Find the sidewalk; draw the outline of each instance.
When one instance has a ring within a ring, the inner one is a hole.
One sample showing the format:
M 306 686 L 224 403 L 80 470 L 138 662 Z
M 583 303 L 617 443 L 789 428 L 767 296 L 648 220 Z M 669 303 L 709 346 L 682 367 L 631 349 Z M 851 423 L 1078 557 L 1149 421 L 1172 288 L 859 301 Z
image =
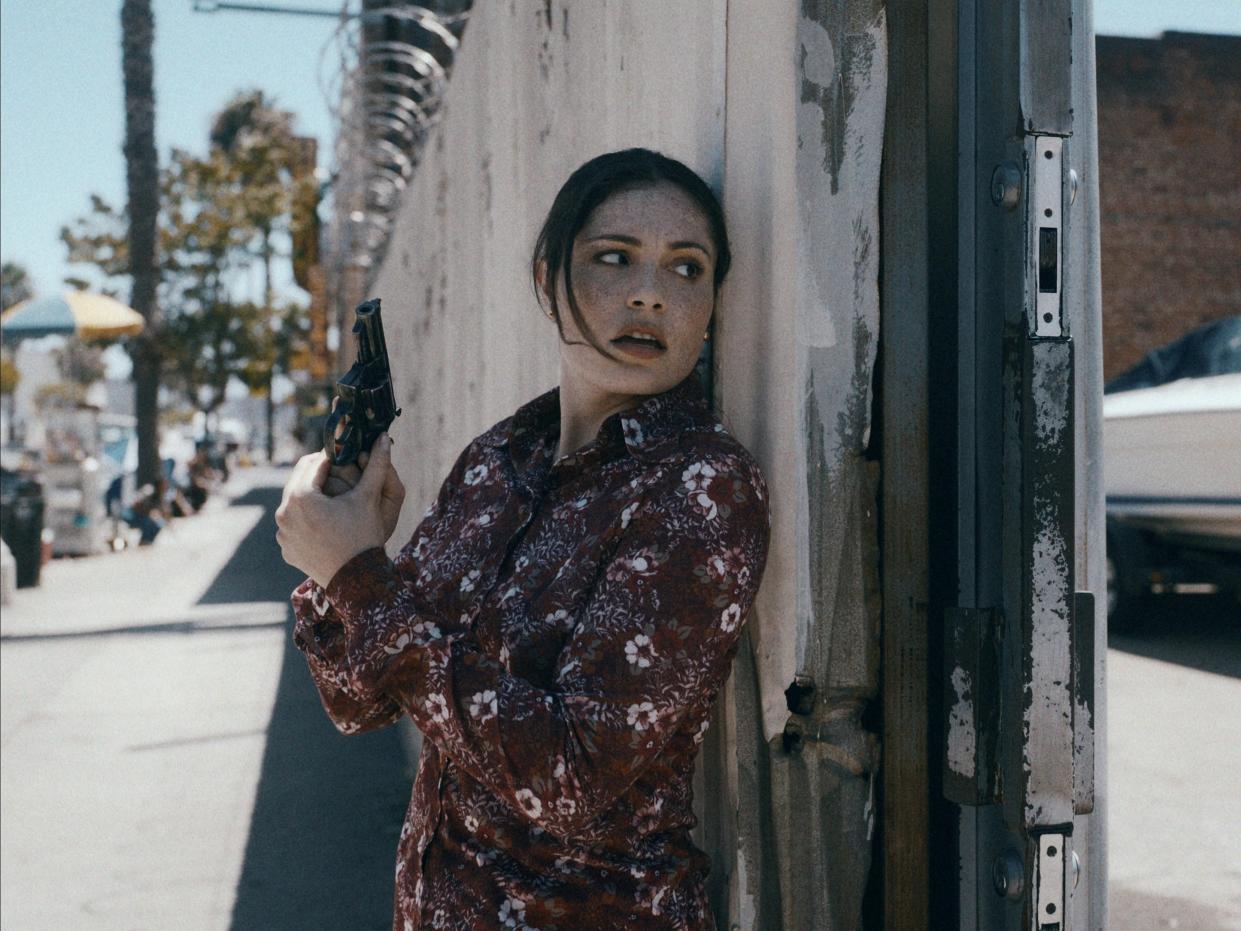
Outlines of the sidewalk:
M 0 853 L 3 864 L 0 924 L 13 929 L 389 929 L 395 848 L 411 780 L 395 728 L 347 739 L 337 733 L 324 715 L 300 654 L 291 646 L 288 594 L 302 576 L 280 560 L 272 519 L 288 469 L 241 470 L 198 516 L 173 522 L 151 547 L 46 565 L 39 588 L 19 590 L 0 618 Z

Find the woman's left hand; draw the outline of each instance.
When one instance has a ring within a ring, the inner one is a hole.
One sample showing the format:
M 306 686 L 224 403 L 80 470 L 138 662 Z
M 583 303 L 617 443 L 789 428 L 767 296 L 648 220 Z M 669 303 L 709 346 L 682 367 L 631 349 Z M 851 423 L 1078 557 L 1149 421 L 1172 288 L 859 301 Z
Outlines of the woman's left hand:
M 391 462 L 391 440 L 385 433 L 375 442 L 361 477 L 353 488 L 334 497 L 324 494 L 324 483 L 328 477 L 330 462 L 322 451 L 304 456 L 296 463 L 292 476 L 284 488 L 282 502 L 276 511 L 277 541 L 286 562 L 304 572 L 321 586 L 326 586 L 341 567 L 359 553 L 377 546 L 383 547 L 395 528 L 406 492 Z

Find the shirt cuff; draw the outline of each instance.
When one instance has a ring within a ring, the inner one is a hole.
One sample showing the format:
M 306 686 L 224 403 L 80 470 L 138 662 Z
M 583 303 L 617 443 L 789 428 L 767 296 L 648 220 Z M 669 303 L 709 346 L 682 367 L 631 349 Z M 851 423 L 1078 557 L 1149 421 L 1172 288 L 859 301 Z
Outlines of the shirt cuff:
M 356 554 L 340 567 L 324 589 L 327 598 L 338 614 L 347 623 L 357 623 L 368 605 L 373 607 L 376 600 L 376 594 L 389 588 L 396 574 L 396 567 L 382 546 L 376 546 Z

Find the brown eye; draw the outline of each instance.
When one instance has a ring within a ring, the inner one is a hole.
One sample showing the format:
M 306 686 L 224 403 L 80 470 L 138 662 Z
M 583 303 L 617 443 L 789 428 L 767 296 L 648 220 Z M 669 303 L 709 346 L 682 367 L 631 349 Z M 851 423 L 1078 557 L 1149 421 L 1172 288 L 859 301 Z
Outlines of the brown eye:
M 618 265 L 623 264 L 627 264 L 627 257 L 621 252 L 615 250 L 598 253 L 595 260 L 608 264 Z M 614 257 L 624 261 L 609 261 L 609 257 Z
M 683 273 L 683 277 L 691 280 L 696 278 L 702 274 L 703 269 L 697 262 L 691 261 L 684 261 L 677 264 L 674 268 L 679 269 L 684 267 L 690 269 L 688 273 Z

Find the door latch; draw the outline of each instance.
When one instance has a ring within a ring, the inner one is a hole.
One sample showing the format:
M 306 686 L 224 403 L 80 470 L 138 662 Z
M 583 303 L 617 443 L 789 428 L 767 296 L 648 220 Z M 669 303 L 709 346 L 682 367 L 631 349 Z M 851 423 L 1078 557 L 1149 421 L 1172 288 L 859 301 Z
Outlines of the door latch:
M 1065 202 L 1062 156 L 1064 139 L 1056 136 L 1032 136 L 1028 144 L 1029 173 L 1031 177 L 1029 207 L 1030 211 L 1028 235 L 1034 295 L 1029 307 L 1035 316 L 1029 333 L 1036 338 L 1056 338 L 1064 335 L 1063 307 L 1063 265 L 1065 224 L 1063 215 Z
M 1061 931 L 1065 926 L 1064 910 L 1065 896 L 1065 833 L 1046 833 L 1037 835 L 1038 853 L 1035 886 L 1037 912 L 1034 925 L 1039 931 Z

